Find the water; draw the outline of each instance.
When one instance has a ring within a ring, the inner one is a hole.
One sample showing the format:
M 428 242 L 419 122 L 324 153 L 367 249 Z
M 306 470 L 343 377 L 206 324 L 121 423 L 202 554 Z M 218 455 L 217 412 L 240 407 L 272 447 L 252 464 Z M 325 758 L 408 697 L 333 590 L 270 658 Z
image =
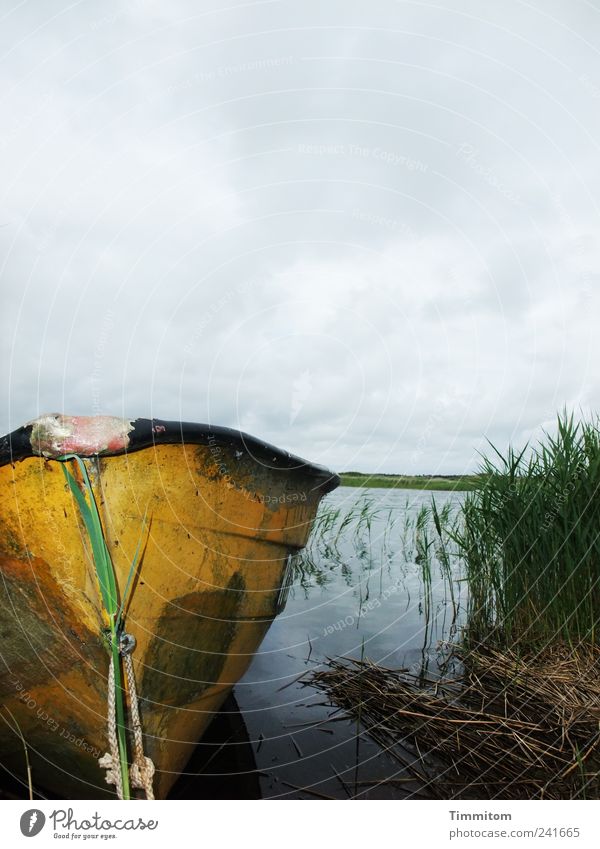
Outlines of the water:
M 368 498 L 371 523 L 357 517 L 345 527 L 334 548 L 335 529 L 307 550 L 284 611 L 275 621 L 245 676 L 234 689 L 245 722 L 260 778 L 263 797 L 314 798 L 317 793 L 329 797 L 403 798 L 416 792 L 397 763 L 357 729 L 356 723 L 338 714 L 335 721 L 327 721 L 334 712 L 323 693 L 295 679 L 321 667 L 328 657 L 366 658 L 392 668 L 409 667 L 414 673 L 426 668 L 435 675 L 435 645 L 453 636 L 461 620 L 465 599 L 460 598 L 461 582 L 453 582 L 455 597 L 452 604 L 447 581 L 442 580 L 438 561 L 433 559 L 429 604 L 414 543 L 414 525 L 420 507 L 431 504 L 432 492 L 376 489 L 360 490 L 342 487 L 327 497 L 322 509 L 327 512 L 341 508 L 340 518 L 356 503 L 355 515 Z M 464 493 L 435 492 L 438 510 L 448 503 L 455 509 L 464 498 Z M 396 778 L 396 784 L 367 785 L 362 782 Z

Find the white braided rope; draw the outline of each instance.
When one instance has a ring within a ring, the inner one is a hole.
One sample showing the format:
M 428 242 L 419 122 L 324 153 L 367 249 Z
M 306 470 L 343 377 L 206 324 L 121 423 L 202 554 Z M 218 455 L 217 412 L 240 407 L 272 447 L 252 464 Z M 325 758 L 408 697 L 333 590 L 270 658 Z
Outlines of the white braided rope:
M 132 726 L 135 748 L 135 758 L 130 770 L 131 785 L 144 790 L 147 799 L 154 800 L 153 787 L 153 777 L 155 768 L 151 759 L 145 756 L 143 744 L 143 739 L 134 671 L 131 653 L 127 652 L 123 656 L 129 691 Z
M 105 753 L 99 760 L 100 767 L 107 770 L 105 778 L 106 783 L 116 785 L 117 794 L 119 799 L 123 800 L 123 792 L 116 724 L 116 709 L 115 690 L 114 661 L 111 653 L 108 677 L 108 698 L 107 721 L 107 735 L 109 743 L 110 752 Z
M 129 770 L 130 782 L 132 787 L 144 790 L 147 800 L 154 800 L 153 785 L 153 779 L 155 767 L 151 759 L 145 755 L 143 745 L 143 738 L 133 663 L 130 651 L 122 653 L 129 694 L 135 753 L 134 760 Z M 113 658 L 111 654 L 108 679 L 107 733 L 110 751 L 105 754 L 98 760 L 100 767 L 107 770 L 105 778 L 107 784 L 115 784 L 117 793 L 119 799 L 123 800 L 123 790 L 117 733 L 114 664 Z

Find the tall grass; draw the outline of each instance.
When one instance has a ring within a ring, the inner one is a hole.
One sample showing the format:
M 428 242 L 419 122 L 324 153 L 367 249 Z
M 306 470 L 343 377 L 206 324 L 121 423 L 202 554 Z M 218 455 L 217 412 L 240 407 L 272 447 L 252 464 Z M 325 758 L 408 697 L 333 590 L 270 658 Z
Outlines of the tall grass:
M 558 639 L 573 643 L 598 640 L 600 611 L 600 431 L 597 419 L 576 423 L 572 417 L 564 413 L 558 417 L 556 433 L 545 433 L 538 445 L 517 452 L 510 448 L 504 457 L 498 451 L 482 460 L 480 488 L 466 497 L 455 533 L 455 539 L 466 566 L 466 576 L 469 588 L 468 637 L 471 641 L 492 641 L 506 646 L 539 647 Z

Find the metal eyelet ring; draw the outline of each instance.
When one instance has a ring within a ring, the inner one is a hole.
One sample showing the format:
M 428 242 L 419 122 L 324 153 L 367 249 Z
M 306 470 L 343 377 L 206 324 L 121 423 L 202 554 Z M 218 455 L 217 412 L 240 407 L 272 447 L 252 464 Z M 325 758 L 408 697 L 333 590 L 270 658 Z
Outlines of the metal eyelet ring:
M 124 655 L 132 653 L 136 646 L 136 640 L 134 636 L 128 633 L 124 632 L 119 636 L 119 654 Z

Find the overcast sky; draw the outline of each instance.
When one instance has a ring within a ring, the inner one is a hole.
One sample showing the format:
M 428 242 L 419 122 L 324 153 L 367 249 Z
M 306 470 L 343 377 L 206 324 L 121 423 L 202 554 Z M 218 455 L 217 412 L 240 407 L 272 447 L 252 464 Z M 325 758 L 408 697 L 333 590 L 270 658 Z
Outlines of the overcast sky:
M 563 407 L 599 410 L 600 3 L 583 0 L 393 2 L 389 0 L 281 0 L 227 5 L 227 0 L 146 0 L 118 3 L 7 0 L 0 8 L 0 262 L 2 286 L 2 433 L 46 412 L 160 417 L 234 426 L 338 470 L 458 473 L 473 470 L 486 437 L 501 446 L 531 437 Z

